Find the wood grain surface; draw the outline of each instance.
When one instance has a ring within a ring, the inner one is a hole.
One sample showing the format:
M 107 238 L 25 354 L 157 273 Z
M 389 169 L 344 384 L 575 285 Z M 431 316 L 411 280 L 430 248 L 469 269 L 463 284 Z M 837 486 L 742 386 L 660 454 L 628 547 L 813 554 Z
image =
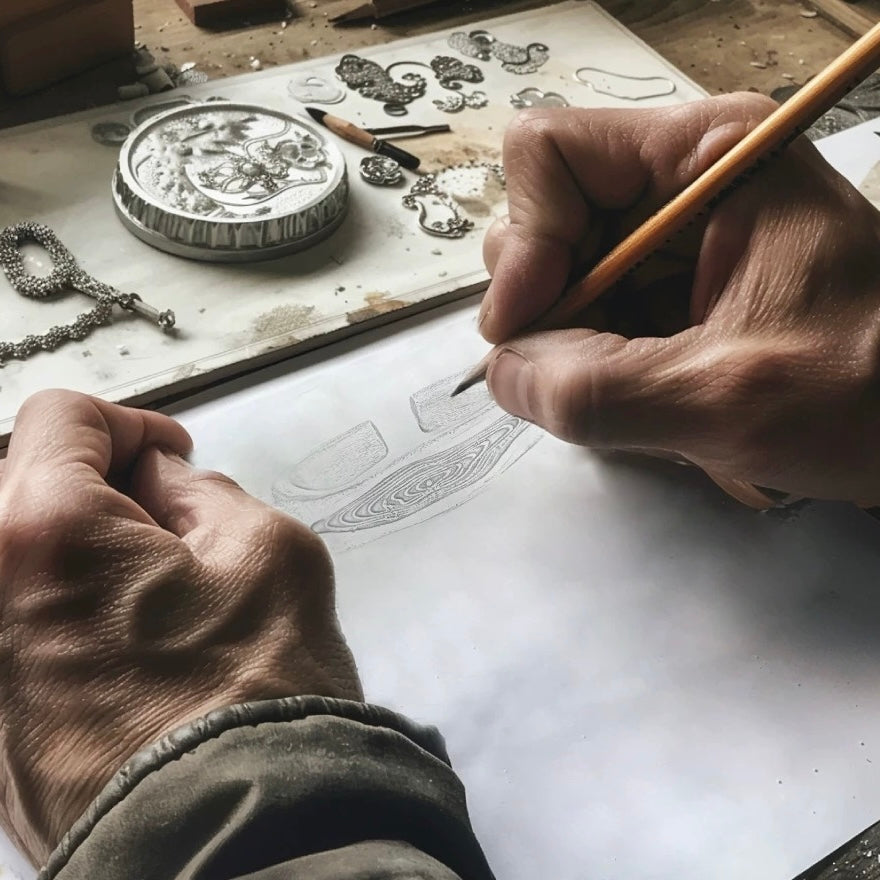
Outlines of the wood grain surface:
M 752 89 L 768 94 L 777 86 L 806 81 L 846 47 L 852 37 L 823 17 L 805 18 L 806 6 L 791 0 L 602 0 L 602 5 L 660 53 L 712 93 Z M 548 5 L 546 0 L 475 0 L 468 2 L 444 2 L 380 21 L 373 28 L 370 24 L 336 27 L 328 19 L 351 8 L 354 0 L 293 0 L 285 27 L 278 21 L 211 31 L 194 27 L 173 0 L 135 0 L 136 38 L 153 51 L 159 61 L 181 65 L 191 61 L 211 79 L 248 72 L 256 60 L 262 68 L 358 49 L 399 38 L 469 23 L 495 15 Z M 129 62 L 115 62 L 23 99 L 0 98 L 0 127 L 114 102 L 118 86 L 134 80 Z

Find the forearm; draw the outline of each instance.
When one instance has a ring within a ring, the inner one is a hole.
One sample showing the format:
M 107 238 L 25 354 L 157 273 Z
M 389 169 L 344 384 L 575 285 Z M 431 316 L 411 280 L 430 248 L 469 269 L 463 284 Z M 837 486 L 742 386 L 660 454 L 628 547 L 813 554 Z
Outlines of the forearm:
M 261 880 L 363 877 L 367 867 L 371 878 L 417 876 L 430 880 L 487 880 L 492 876 L 470 826 L 463 787 L 450 767 L 440 734 L 383 709 L 352 702 L 306 697 L 229 707 L 180 729 L 132 757 L 52 854 L 43 877 L 64 880 L 92 878 L 171 878 L 244 877 Z

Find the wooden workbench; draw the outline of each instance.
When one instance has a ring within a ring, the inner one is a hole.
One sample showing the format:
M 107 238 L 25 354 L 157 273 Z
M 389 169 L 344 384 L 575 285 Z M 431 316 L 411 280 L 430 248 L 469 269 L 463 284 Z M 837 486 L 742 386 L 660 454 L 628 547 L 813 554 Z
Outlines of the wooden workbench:
M 864 0 L 855 6 L 842 0 L 599 0 L 600 4 L 675 65 L 713 94 L 750 89 L 769 94 L 777 87 L 805 82 L 848 45 L 852 38 L 880 19 L 880 0 Z M 243 73 L 256 65 L 263 68 L 346 51 L 483 19 L 489 16 L 547 5 L 539 0 L 476 0 L 440 3 L 435 7 L 404 14 L 375 26 L 335 28 L 327 20 L 352 6 L 352 0 L 291 0 L 291 16 L 286 22 L 273 21 L 221 32 L 204 32 L 191 25 L 173 0 L 134 0 L 137 39 L 154 53 L 158 61 L 181 65 L 190 63 L 213 79 Z M 0 96 L 0 128 L 115 101 L 117 87 L 134 80 L 130 61 L 120 60 L 28 98 L 13 100 Z M 797 878 L 801 880 L 880 880 L 880 824 L 867 831 Z
M 599 0 L 603 6 L 659 52 L 713 94 L 752 89 L 769 94 L 776 87 L 807 81 L 851 41 L 850 33 L 875 14 L 836 0 L 703 0 Z M 447 2 L 398 16 L 373 27 L 335 28 L 327 19 L 353 6 L 352 0 L 291 0 L 291 15 L 283 27 L 279 20 L 221 32 L 206 32 L 191 25 L 173 0 L 134 0 L 137 38 L 162 61 L 182 65 L 190 62 L 212 79 L 247 72 L 256 59 L 263 68 L 336 53 L 479 20 L 488 16 L 546 5 L 546 0 L 475 0 Z M 130 62 L 122 60 L 58 85 L 37 95 L 15 100 L 0 97 L 0 127 L 115 101 L 117 87 L 134 80 Z M 826 8 L 818 15 L 808 6 L 810 2 Z M 837 14 L 840 7 L 851 15 Z M 879 5 L 880 0 L 862 0 Z

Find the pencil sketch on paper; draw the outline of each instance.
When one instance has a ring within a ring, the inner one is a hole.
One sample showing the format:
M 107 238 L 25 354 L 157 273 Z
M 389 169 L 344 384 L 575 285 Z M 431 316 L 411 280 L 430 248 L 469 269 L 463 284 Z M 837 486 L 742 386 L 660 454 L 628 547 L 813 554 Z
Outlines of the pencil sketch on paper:
M 332 491 L 355 483 L 388 455 L 388 449 L 382 436 L 371 421 L 365 421 L 319 447 L 297 463 L 291 471 L 289 478 L 291 484 L 305 490 Z
M 451 399 L 450 392 L 462 375 L 455 375 L 429 385 L 410 396 L 410 407 L 420 429 L 432 437 L 385 464 L 388 449 L 375 424 L 366 421 L 323 444 L 293 466 L 288 476 L 273 486 L 272 495 L 275 505 L 312 526 L 337 551 L 348 550 L 455 509 L 473 498 L 538 442 L 542 433 L 526 421 L 499 411 L 483 386 Z

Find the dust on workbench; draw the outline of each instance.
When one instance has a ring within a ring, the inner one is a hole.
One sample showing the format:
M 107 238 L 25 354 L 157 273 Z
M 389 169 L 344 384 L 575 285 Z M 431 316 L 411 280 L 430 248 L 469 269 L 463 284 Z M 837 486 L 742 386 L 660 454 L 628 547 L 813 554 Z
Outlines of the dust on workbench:
M 712 94 L 751 89 L 768 94 L 784 83 L 804 83 L 850 44 L 852 38 L 820 16 L 804 17 L 811 10 L 795 0 L 601 0 L 599 4 Z M 443 2 L 371 24 L 343 27 L 334 26 L 329 19 L 351 7 L 353 0 L 291 0 L 289 16 L 282 21 L 265 22 L 223 31 L 209 31 L 194 27 L 173 0 L 134 0 L 137 39 L 153 52 L 158 62 L 181 66 L 192 64 L 213 79 L 318 57 L 343 53 L 445 28 L 464 26 L 488 17 L 551 5 L 547 0 L 471 0 L 467 2 Z M 23 99 L 0 98 L 0 127 L 116 101 L 117 86 L 133 81 L 130 61 L 113 63 Z

